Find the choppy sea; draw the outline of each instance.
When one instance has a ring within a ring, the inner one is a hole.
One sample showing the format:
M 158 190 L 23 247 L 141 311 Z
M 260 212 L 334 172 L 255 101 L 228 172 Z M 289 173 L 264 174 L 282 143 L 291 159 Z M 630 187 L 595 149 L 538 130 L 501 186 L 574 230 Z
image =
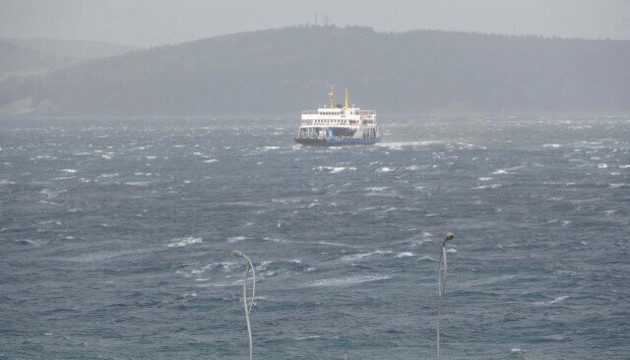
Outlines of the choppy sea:
M 441 354 L 443 359 L 630 359 L 630 116 L 576 115 L 470 116 L 379 116 L 384 140 L 375 146 L 335 148 L 306 148 L 291 142 L 297 128 L 296 117 L 50 118 L 0 119 L 0 359 L 247 359 L 249 352 L 242 293 L 245 262 L 230 253 L 239 248 L 253 260 L 257 277 L 255 302 L 251 314 L 255 359 L 342 359 L 346 350 L 350 359 L 435 359 L 439 250 L 446 231 L 457 237 L 447 244 L 448 273 L 441 325 Z

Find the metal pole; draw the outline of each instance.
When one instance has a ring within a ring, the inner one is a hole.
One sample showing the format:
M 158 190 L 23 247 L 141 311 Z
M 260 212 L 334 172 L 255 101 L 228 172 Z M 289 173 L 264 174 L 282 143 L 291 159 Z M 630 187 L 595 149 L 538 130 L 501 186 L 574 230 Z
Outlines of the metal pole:
M 242 251 L 238 250 L 234 250 L 232 254 L 237 257 L 240 257 L 246 260 L 247 264 L 244 276 L 243 291 L 243 300 L 246 318 L 249 342 L 249 359 L 253 360 L 253 345 L 251 329 L 250 321 L 249 317 L 253 305 L 255 294 L 255 275 L 254 268 L 251 261 Z M 248 276 L 250 268 L 253 276 L 253 285 L 252 292 L 251 301 L 248 305 L 247 296 L 247 288 Z
M 446 241 L 452 240 L 454 238 L 454 234 L 449 232 L 445 236 L 444 240 L 443 240 L 440 252 L 439 271 L 439 295 L 440 297 L 438 309 L 437 324 L 437 338 L 436 342 L 437 346 L 437 359 L 440 360 L 440 321 L 443 302 L 444 301 L 445 289 L 447 270 L 446 251 L 445 247 Z

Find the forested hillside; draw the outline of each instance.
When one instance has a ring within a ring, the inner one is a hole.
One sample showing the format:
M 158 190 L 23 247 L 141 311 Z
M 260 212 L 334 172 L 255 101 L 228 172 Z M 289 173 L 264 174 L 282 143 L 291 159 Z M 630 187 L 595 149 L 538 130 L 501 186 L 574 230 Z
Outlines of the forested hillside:
M 160 47 L 78 64 L 32 80 L 0 89 L 0 107 L 5 105 L 5 114 L 15 107 L 16 101 L 31 98 L 33 105 L 45 101 L 47 114 L 186 114 L 291 113 L 325 104 L 329 87 L 333 84 L 340 90 L 349 87 L 352 103 L 383 112 L 407 113 L 434 111 L 630 111 L 630 41 L 605 41 L 507 36 L 421 30 L 402 33 L 379 33 L 363 27 L 304 26 L 244 33 L 217 37 L 177 45 Z
M 120 55 L 135 50 L 139 49 L 135 47 L 98 41 L 66 40 L 52 39 L 4 39 L 0 38 L 0 42 L 11 43 L 15 45 L 45 53 L 59 56 L 77 61 L 81 61 Z
M 13 43 L 0 40 L 0 74 L 5 73 L 23 71 L 30 71 L 42 69 L 52 68 L 69 62 L 69 59 L 63 56 L 47 53 L 17 45 Z

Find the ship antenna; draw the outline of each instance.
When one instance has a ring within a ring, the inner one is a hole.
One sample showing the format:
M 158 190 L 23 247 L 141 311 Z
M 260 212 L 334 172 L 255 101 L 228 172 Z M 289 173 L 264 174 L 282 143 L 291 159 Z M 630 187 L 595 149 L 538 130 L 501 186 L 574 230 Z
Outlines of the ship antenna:
M 442 307 L 444 300 L 446 279 L 447 271 L 446 250 L 445 245 L 446 241 L 452 240 L 454 238 L 454 234 L 450 232 L 446 234 L 441 246 L 439 266 L 439 294 L 440 298 L 439 302 L 437 322 L 437 359 L 440 360 L 440 320 Z
M 249 316 L 251 312 L 254 300 L 255 294 L 255 275 L 254 268 L 251 261 L 242 251 L 238 250 L 234 250 L 232 255 L 243 258 L 247 263 L 247 264 L 244 276 L 243 291 L 243 299 L 245 311 L 246 319 L 249 341 L 249 359 L 252 360 L 253 358 L 253 346 L 251 329 Z M 247 296 L 247 287 L 248 275 L 251 268 L 253 279 L 252 293 L 251 297 L 251 301 L 248 305 Z
M 345 90 L 345 94 L 344 109 L 348 109 L 349 99 L 349 92 L 347 88 Z
M 331 89 L 329 93 L 330 107 L 330 108 L 334 108 L 334 87 L 335 86 L 331 85 Z

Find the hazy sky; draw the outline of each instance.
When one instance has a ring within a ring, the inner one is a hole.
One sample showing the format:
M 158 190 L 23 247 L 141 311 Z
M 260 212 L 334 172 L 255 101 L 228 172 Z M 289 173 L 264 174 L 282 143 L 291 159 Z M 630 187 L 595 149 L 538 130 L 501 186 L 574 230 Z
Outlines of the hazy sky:
M 529 34 L 575 38 L 620 39 L 630 40 L 630 0 L 374 0 L 0 0 L 0 37 L 25 38 L 46 38 L 96 40 L 140 46 L 171 44 L 237 32 L 281 27 L 316 22 L 338 25 L 370 25 L 378 31 L 399 31 L 421 29 L 451 30 L 506 34 Z

